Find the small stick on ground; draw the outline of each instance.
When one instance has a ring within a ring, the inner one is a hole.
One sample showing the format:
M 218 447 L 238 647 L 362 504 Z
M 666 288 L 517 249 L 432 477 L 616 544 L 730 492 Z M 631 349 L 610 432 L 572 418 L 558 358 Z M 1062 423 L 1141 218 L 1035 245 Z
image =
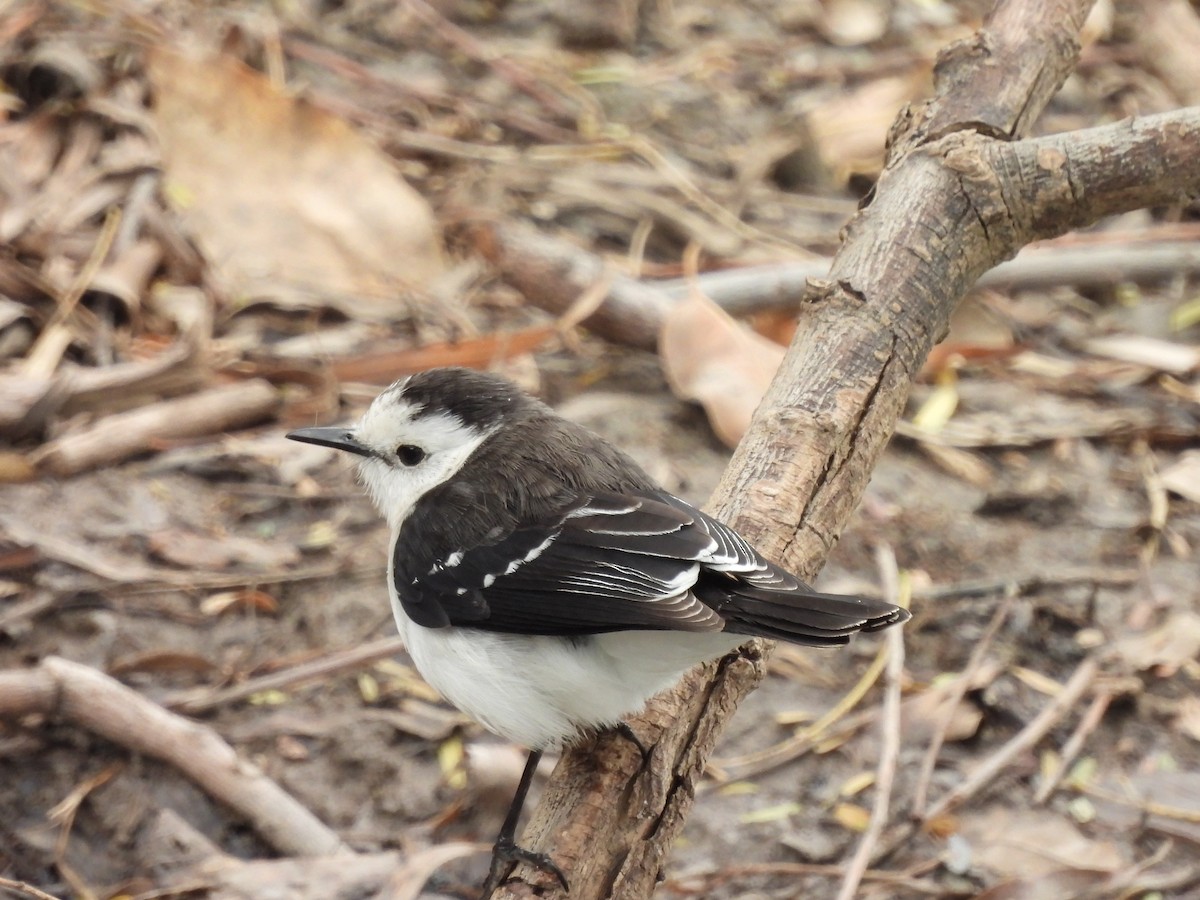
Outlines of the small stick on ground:
M 34 670 L 0 673 L 0 717 L 17 717 L 31 714 L 56 715 L 128 749 L 158 758 L 178 769 L 216 799 L 241 815 L 269 844 L 282 853 L 297 856 L 318 856 L 346 851 L 339 837 L 254 765 L 238 757 L 234 749 L 209 728 L 171 713 L 110 677 L 90 667 L 56 657 L 48 657 Z
M 44 446 L 38 453 L 35 462 L 42 471 L 59 476 L 68 476 L 99 466 L 113 464 L 153 449 L 158 444 L 165 441 L 206 436 L 256 423 L 273 416 L 283 402 L 279 393 L 267 380 L 256 379 L 218 387 L 186 397 L 160 402 L 147 407 L 106 417 L 83 431 L 65 435 Z
M 997 608 L 979 641 L 973 650 L 966 665 L 952 686 L 943 711 L 937 722 L 929 746 L 923 759 L 914 791 L 912 805 L 912 817 L 922 819 L 927 800 L 928 790 L 940 751 L 944 743 L 946 734 L 957 708 L 973 681 L 976 673 L 982 665 L 995 637 L 1010 611 L 1016 592 L 1009 592 Z
M 1106 285 L 1122 282 L 1151 282 L 1200 270 L 1200 243 L 1193 241 L 1164 240 L 1160 241 L 1132 241 L 1125 245 L 1046 246 L 1031 248 L 984 274 L 977 282 L 977 288 L 1044 289 L 1064 285 Z M 816 259 L 728 269 L 703 273 L 698 280 L 700 289 L 731 315 L 742 316 L 770 309 L 796 308 L 809 279 L 827 277 L 830 260 Z M 685 296 L 689 286 L 683 278 L 647 283 L 673 298 Z
M 58 900 L 60 899 L 36 887 L 25 882 L 0 877 L 0 888 L 12 893 L 35 898 L 35 900 Z
M 1028 595 L 1039 591 L 1077 586 L 1125 586 L 1139 583 L 1144 575 L 1138 568 L 1125 568 L 1098 570 L 1092 567 L 1076 569 L 1067 569 L 1050 576 L 1036 575 L 999 579 L 986 579 L 951 583 L 914 591 L 913 600 L 930 601 L 949 599 L 984 599 L 1000 594 Z
M 875 848 L 888 817 L 890 800 L 901 743 L 901 691 L 905 654 L 903 632 L 902 628 L 891 628 L 886 634 L 887 659 L 884 675 L 884 695 L 881 722 L 882 733 L 880 754 L 875 783 L 875 798 L 869 823 L 847 868 L 837 896 L 838 900 L 853 900 L 867 870 Z M 884 543 L 877 548 L 877 557 L 887 595 L 892 603 L 897 602 L 900 593 L 897 563 L 892 548 Z
M 1099 671 L 1099 659 L 1094 655 L 1084 659 L 1058 695 L 1029 723 L 970 775 L 925 813 L 922 821 L 927 822 L 942 815 L 971 797 L 988 784 L 1019 755 L 1032 749 L 1090 688 Z
M 207 712 L 226 704 L 240 700 L 262 691 L 283 689 L 303 682 L 359 669 L 380 660 L 390 658 L 404 650 L 404 641 L 397 635 L 335 652 L 307 662 L 274 672 L 225 688 L 180 691 L 168 697 L 163 704 L 167 707 L 183 713 L 196 714 Z
M 1100 725 L 1114 695 L 1106 691 L 1096 694 L 1075 730 L 1064 744 L 1060 754 L 1059 766 L 1054 773 L 1048 776 L 1035 793 L 1033 802 L 1039 805 L 1045 803 L 1059 786 L 1089 736 Z

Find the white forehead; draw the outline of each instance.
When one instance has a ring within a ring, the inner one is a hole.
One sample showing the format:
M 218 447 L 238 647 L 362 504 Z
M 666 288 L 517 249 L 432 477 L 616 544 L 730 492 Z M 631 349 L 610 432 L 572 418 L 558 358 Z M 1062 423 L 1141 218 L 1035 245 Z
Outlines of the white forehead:
M 387 391 L 376 398 L 355 427 L 355 437 L 370 447 L 379 450 L 389 450 L 402 443 L 413 443 L 430 453 L 452 449 L 477 441 L 481 433 L 452 414 L 436 413 L 421 415 L 421 407 L 405 400 L 397 391 Z

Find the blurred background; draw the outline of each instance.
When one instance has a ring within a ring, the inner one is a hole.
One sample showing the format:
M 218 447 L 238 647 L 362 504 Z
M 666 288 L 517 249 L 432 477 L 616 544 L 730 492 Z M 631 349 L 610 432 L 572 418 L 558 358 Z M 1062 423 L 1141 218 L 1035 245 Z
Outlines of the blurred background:
M 785 0 L 775 3 L 480 0 L 205 2 L 0 2 L 0 670 L 27 671 L 52 654 L 88 665 L 213 729 L 363 854 L 399 848 L 414 887 L 377 896 L 470 896 L 487 862 L 462 841 L 492 841 L 523 758 L 440 702 L 393 646 L 362 660 L 353 651 L 394 634 L 384 586 L 387 531 L 334 452 L 284 440 L 289 427 L 351 420 L 392 379 L 438 364 L 497 369 L 626 449 L 670 490 L 701 504 L 712 490 L 794 328 L 801 278 L 819 272 L 882 166 L 887 132 L 903 105 L 930 96 L 937 51 L 974 33 L 989 3 L 930 0 Z M 819 582 L 827 590 L 881 594 L 880 556 L 894 556 L 915 619 L 907 626 L 901 742 L 886 855 L 864 880 L 861 897 L 1187 897 L 1200 890 L 1200 279 L 1200 207 L 1144 210 L 1027 250 L 968 297 L 915 387 L 908 414 Z M 828 897 L 870 816 L 879 746 L 881 640 L 859 640 L 844 652 L 775 651 L 768 680 L 731 722 L 658 896 L 727 898 Z M 202 862 L 274 858 L 267 840 L 178 770 L 51 714 L 0 719 L 0 875 L 64 897 L 164 897 L 206 883 L 214 896 L 241 896 Z M 1086 26 L 1080 64 L 1034 129 L 1049 134 L 1200 103 L 1200 9 L 1185 0 L 1100 0 Z M 1047 734 L 1011 755 L 1002 748 L 1049 706 Z M 950 811 L 938 799 L 988 764 L 995 770 Z M 431 847 L 463 847 L 428 880 Z M 314 875 L 288 896 L 332 896 Z

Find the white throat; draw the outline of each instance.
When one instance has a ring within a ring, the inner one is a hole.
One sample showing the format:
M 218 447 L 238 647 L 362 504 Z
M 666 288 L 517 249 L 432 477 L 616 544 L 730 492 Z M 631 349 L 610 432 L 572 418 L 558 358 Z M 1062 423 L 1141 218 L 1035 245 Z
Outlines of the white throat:
M 387 521 L 394 537 L 417 501 L 427 492 L 453 477 L 492 432 L 480 432 L 449 416 L 429 416 L 412 419 L 393 406 L 386 418 L 373 416 L 369 409 L 355 430 L 356 437 L 373 447 L 392 447 L 409 442 L 426 450 L 427 457 L 416 466 L 409 467 L 372 457 L 364 458 L 358 465 L 359 477 L 377 508 Z

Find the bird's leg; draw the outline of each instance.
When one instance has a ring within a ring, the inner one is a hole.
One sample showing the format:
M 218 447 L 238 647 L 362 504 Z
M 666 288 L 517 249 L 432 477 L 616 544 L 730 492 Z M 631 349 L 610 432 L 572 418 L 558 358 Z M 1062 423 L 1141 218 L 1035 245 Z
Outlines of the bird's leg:
M 516 827 L 527 794 L 542 755 L 542 750 L 531 750 L 515 794 L 494 846 L 489 873 L 481 891 L 480 900 L 488 900 L 503 879 L 507 878 L 516 864 L 520 862 L 528 863 L 541 871 L 554 876 L 560 883 L 565 891 L 569 891 L 569 885 L 564 874 L 548 855 L 532 851 L 518 846 L 515 842 Z

